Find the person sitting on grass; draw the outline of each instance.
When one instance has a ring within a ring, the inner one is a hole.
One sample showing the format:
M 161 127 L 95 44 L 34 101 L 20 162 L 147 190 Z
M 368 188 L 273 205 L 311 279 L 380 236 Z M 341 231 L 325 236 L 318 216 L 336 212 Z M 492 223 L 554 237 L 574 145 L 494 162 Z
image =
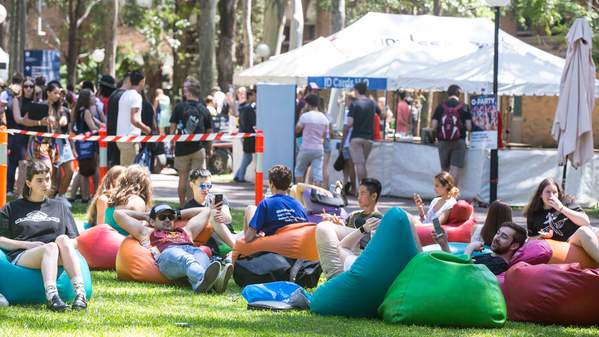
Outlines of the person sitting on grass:
M 441 224 L 446 224 L 453 206 L 457 203 L 456 199 L 459 194 L 459 190 L 455 184 L 452 175 L 445 171 L 443 171 L 434 177 L 434 191 L 437 196 L 432 200 L 426 213 L 424 210 L 424 204 L 421 198 L 418 194 L 414 194 L 414 199 L 419 216 L 419 218 L 413 220 L 416 226 L 431 225 L 434 218 L 438 218 Z
M 495 235 L 491 244 L 491 249 L 492 253 L 481 254 L 476 256 L 472 256 L 473 262 L 477 264 L 484 264 L 493 274 L 498 275 L 506 271 L 513 256 L 525 243 L 527 239 L 527 231 L 521 226 L 512 222 L 504 222 Z M 433 230 L 431 234 L 434 241 L 440 245 L 443 251 L 450 252 L 446 234 L 439 235 Z M 470 255 L 476 251 L 481 251 L 484 247 L 484 242 L 479 241 L 470 243 L 465 250 L 463 254 Z
M 63 202 L 53 199 L 49 199 L 47 195 L 51 187 L 50 168 L 44 163 L 39 161 L 27 162 L 26 180 L 22 198 L 10 202 L 0 210 L 0 249 L 7 251 L 7 257 L 12 264 L 32 269 L 40 269 L 47 299 L 47 307 L 53 311 L 66 311 L 68 307 L 59 296 L 56 282 L 58 265 L 62 265 L 72 282 L 76 295 L 72 305 L 72 310 L 82 310 L 87 308 L 86 294 L 79 257 L 72 239 L 78 236 L 78 230 L 74 219 L 70 211 Z
M 87 224 L 89 228 L 98 224 L 104 224 L 104 219 L 105 211 L 108 206 L 109 197 L 112 190 L 116 187 L 118 179 L 125 169 L 125 166 L 116 165 L 111 168 L 107 172 L 100 184 L 87 210 Z
M 296 200 L 287 194 L 291 185 L 292 175 L 291 170 L 283 165 L 275 165 L 268 171 L 269 177 L 269 186 L 272 196 L 261 201 L 258 206 L 248 206 L 245 211 L 244 218 L 244 238 L 247 243 L 251 242 L 259 237 L 273 235 L 281 228 L 291 224 L 307 222 L 307 216 L 302 205 Z
M 129 233 L 118 225 L 113 214 L 116 209 L 127 209 L 139 212 L 146 212 L 152 205 L 152 187 L 149 170 L 141 165 L 129 165 L 124 171 L 118 179 L 114 189 L 112 189 L 108 200 L 108 208 L 106 208 L 104 218 L 105 223 L 111 226 L 121 234 L 127 236 Z
M 116 222 L 128 232 L 153 254 L 157 265 L 161 273 L 169 280 L 175 280 L 186 276 L 195 293 L 204 293 L 214 289 L 218 293 L 224 292 L 232 272 L 231 264 L 227 264 L 224 269 L 231 271 L 227 273 L 221 273 L 221 264 L 217 261 L 212 261 L 204 251 L 194 245 L 193 239 L 202 232 L 210 219 L 213 209 L 205 208 L 193 208 L 177 211 L 167 204 L 158 204 L 151 209 L 149 213 L 123 209 L 116 210 L 114 214 Z M 185 219 L 189 221 L 182 227 L 175 227 L 174 224 L 176 219 Z M 145 226 L 147 221 L 150 227 Z

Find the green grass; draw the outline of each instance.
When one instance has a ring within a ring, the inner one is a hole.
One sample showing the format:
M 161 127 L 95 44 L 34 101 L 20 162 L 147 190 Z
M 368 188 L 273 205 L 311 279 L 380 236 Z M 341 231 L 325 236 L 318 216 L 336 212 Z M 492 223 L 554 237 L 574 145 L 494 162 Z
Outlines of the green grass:
M 354 319 L 338 317 L 325 317 L 302 311 L 280 313 L 263 311 L 249 311 L 237 285 L 231 282 L 225 294 L 219 295 L 194 294 L 189 288 L 118 281 L 114 272 L 92 272 L 93 292 L 87 312 L 51 313 L 42 306 L 14 306 L 0 309 L 0 336 L 169 336 L 519 336 L 599 336 L 599 328 L 560 327 L 508 322 L 503 329 L 461 329 L 390 325 L 378 319 Z M 73 207 L 75 218 L 79 220 L 84 218 L 85 206 L 77 203 Z M 236 229 L 241 228 L 242 210 L 232 210 Z M 178 322 L 191 324 L 189 327 L 178 327 Z

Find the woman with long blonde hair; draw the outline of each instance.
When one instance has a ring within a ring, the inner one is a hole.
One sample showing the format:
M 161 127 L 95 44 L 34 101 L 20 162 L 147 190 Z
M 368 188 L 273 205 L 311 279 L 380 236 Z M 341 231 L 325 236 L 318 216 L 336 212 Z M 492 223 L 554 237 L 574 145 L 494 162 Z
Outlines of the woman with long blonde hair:
M 89 227 L 104 223 L 104 213 L 107 208 L 110 195 L 112 191 L 116 186 L 119 178 L 126 168 L 120 165 L 116 165 L 111 168 L 106 174 L 92 199 L 87 211 L 87 223 Z
M 147 211 L 152 205 L 152 188 L 150 176 L 150 172 L 145 167 L 138 165 L 129 165 L 122 173 L 118 179 L 115 188 L 112 189 L 108 200 L 108 207 L 105 212 L 104 221 L 115 229 L 120 233 L 127 236 L 129 233 L 118 225 L 113 217 L 115 209 L 126 209 L 141 212 Z

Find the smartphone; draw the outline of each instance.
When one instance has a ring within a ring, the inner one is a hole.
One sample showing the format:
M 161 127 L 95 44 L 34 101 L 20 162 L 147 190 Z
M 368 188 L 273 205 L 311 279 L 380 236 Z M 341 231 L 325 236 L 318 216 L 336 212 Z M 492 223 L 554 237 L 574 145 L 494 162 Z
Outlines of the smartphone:
M 438 218 L 434 218 L 433 220 L 433 224 L 435 232 L 438 236 L 440 236 L 444 235 L 444 232 L 442 228 Z
M 223 201 L 223 194 L 215 194 L 214 200 L 214 204 L 217 205 Z

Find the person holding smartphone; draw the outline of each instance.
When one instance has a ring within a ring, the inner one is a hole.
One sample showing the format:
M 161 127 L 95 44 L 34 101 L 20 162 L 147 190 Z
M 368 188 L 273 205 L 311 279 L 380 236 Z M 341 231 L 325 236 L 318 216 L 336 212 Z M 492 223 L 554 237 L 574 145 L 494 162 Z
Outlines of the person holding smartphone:
M 426 212 L 425 213 L 423 200 L 418 194 L 414 193 L 414 200 L 418 213 L 418 219 L 415 219 L 416 225 L 428 225 L 432 224 L 433 219 L 438 218 L 441 224 L 445 224 L 449 216 L 449 212 L 456 203 L 456 199 L 459 193 L 459 190 L 455 184 L 452 176 L 447 172 L 443 171 L 434 177 L 434 191 L 437 196 L 431 202 Z

